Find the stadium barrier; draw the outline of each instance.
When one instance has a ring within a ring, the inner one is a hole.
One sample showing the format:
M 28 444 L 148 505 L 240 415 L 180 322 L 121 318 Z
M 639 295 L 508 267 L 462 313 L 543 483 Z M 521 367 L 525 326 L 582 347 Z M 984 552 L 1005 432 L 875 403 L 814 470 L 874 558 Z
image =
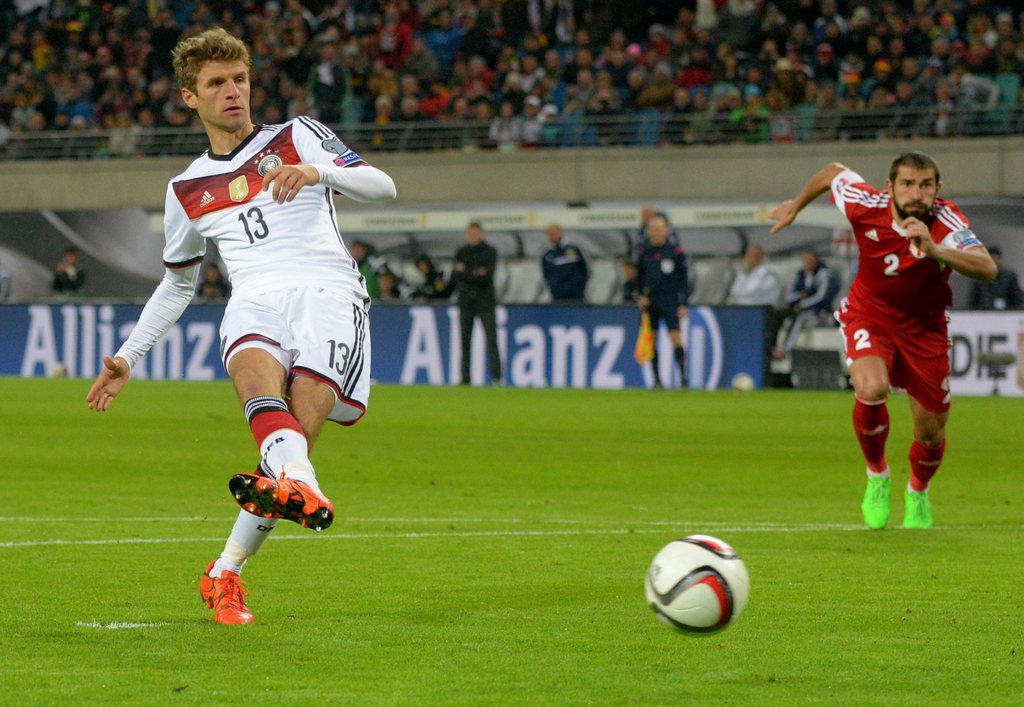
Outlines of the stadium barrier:
M 648 386 L 651 370 L 633 360 L 640 315 L 635 307 L 498 306 L 499 344 L 509 385 L 517 387 L 562 387 L 616 389 Z M 131 331 L 143 307 L 139 305 L 84 303 L 0 305 L 0 375 L 28 377 L 61 376 L 92 378 L 97 374 L 103 355 L 114 352 Z M 374 380 L 384 383 L 447 385 L 460 383 L 458 308 L 451 305 L 375 305 L 371 312 Z M 689 386 L 708 389 L 728 387 L 736 373 L 748 373 L 762 386 L 764 310 L 754 307 L 693 307 L 686 325 Z M 181 319 L 133 370 L 133 378 L 208 380 L 227 378 L 220 361 L 219 325 L 224 306 L 199 304 L 188 307 Z M 657 343 L 663 381 L 679 382 L 668 335 L 662 330 Z M 486 384 L 484 341 L 478 322 L 472 350 L 472 377 L 474 384 Z
M 534 142 L 498 144 L 489 137 L 490 121 L 453 120 L 330 125 L 352 149 L 379 152 L 404 152 L 629 147 L 658 147 L 664 145 L 697 145 L 847 142 L 863 142 L 890 139 L 948 138 L 1009 135 L 1021 132 L 1024 122 L 1024 111 L 1014 91 L 994 106 L 966 105 L 942 113 L 930 106 L 910 106 L 857 110 L 803 106 L 765 116 L 737 119 L 729 111 L 696 113 L 650 110 L 611 116 L 597 116 L 578 113 L 546 119 L 532 131 L 538 135 Z M 25 132 L 10 135 L 0 146 L 0 159 L 25 160 L 119 158 L 145 156 L 182 156 L 199 154 L 209 146 L 206 134 L 201 128 L 149 128 L 133 127 L 109 130 L 92 127 L 78 130 Z
M 509 386 L 524 387 L 630 388 L 649 385 L 650 371 L 634 362 L 633 349 L 640 319 L 633 307 L 498 306 L 499 340 Z M 30 377 L 61 375 L 86 378 L 95 377 L 103 355 L 115 351 L 133 327 L 142 305 L 84 303 L 0 305 L 0 375 Z M 458 309 L 450 305 L 374 305 L 371 315 L 374 380 L 385 383 L 447 385 L 459 383 Z M 954 394 L 1024 396 L 1024 312 L 987 312 L 950 311 L 951 387 Z M 736 373 L 750 373 L 760 388 L 764 383 L 763 329 L 765 322 L 763 309 L 740 307 L 693 307 L 686 327 L 689 384 L 696 388 L 715 389 L 728 387 Z M 203 380 L 224 379 L 218 330 L 223 305 L 191 305 L 179 321 L 133 371 L 134 378 Z M 662 380 L 679 383 L 669 341 L 663 330 L 658 341 Z M 471 367 L 474 384 L 485 384 L 485 355 L 481 331 L 474 338 Z M 1001 358 L 1015 363 L 999 364 Z

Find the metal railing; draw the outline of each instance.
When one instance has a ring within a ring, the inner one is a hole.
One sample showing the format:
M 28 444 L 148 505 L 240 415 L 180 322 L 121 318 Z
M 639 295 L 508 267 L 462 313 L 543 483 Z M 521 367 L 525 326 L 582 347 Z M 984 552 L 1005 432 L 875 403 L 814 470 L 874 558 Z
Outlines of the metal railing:
M 677 113 L 648 110 L 613 116 L 569 115 L 531 124 L 523 122 L 504 126 L 505 141 L 492 138 L 492 123 L 471 121 L 423 121 L 331 126 L 353 150 L 396 152 L 549 149 L 590 147 L 794 143 L 940 137 L 1005 136 L 1024 132 L 1024 106 L 1009 105 L 993 107 L 962 107 L 942 112 L 931 106 L 852 111 L 803 107 L 769 115 L 749 115 L 745 113 Z M 144 128 L 137 126 L 119 130 L 87 130 L 11 133 L 0 146 L 0 160 L 96 159 L 150 156 L 194 156 L 208 148 L 205 132 L 196 128 Z

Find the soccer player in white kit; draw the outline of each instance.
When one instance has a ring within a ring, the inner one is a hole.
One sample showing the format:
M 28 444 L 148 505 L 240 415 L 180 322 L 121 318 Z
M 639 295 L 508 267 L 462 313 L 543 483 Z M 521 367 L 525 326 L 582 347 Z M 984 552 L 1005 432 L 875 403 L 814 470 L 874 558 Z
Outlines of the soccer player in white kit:
M 369 300 L 362 277 L 336 226 L 332 191 L 361 202 L 383 202 L 396 198 L 395 184 L 387 174 L 367 164 L 324 126 L 303 115 L 281 125 L 254 125 L 250 116 L 250 55 L 245 44 L 219 27 L 180 42 L 172 54 L 183 101 L 201 117 L 211 148 L 168 184 L 165 207 L 164 277 L 143 310 L 135 329 L 113 357 L 104 357 L 104 367 L 86 396 L 89 408 L 104 412 L 128 381 L 132 367 L 179 318 L 193 297 L 208 238 L 216 242 L 234 288 L 221 325 L 221 353 L 262 457 L 256 474 L 235 474 L 228 486 L 242 508 L 221 556 L 209 565 L 201 578 L 200 593 L 220 624 L 252 623 L 239 577 L 245 561 L 257 552 L 281 517 L 320 531 L 333 521 L 333 506 L 320 489 L 308 455 L 326 419 L 348 426 L 358 421 L 367 409 L 370 377 Z

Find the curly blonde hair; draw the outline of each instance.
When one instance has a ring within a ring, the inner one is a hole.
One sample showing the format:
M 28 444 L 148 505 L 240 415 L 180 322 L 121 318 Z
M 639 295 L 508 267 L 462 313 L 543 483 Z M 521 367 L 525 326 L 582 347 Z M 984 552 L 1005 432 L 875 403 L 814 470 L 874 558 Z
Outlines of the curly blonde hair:
M 222 28 L 217 27 L 179 42 L 172 52 L 174 73 L 179 86 L 194 92 L 199 71 L 207 62 L 244 62 L 247 68 L 251 70 L 251 59 L 249 51 L 244 43 Z

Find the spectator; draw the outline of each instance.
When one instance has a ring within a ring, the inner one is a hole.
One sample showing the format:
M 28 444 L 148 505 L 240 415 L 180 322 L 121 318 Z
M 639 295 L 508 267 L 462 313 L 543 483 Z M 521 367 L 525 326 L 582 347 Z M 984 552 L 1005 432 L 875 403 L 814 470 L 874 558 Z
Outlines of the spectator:
M 521 143 L 526 146 L 534 147 L 542 145 L 544 126 L 554 107 L 543 107 L 541 99 L 533 94 L 525 99 L 523 113 L 520 120 Z
M 833 308 L 833 302 L 838 291 L 838 281 L 827 266 L 814 251 L 808 250 L 802 254 L 803 268 L 796 276 L 785 294 L 785 302 L 788 312 L 782 327 L 788 322 L 789 328 L 782 345 L 774 350 L 774 358 L 783 358 L 795 347 L 802 329 L 807 326 L 827 323 Z
M 86 278 L 86 271 L 79 266 L 79 250 L 73 246 L 67 248 L 62 259 L 55 265 L 52 288 L 55 293 L 72 294 L 79 293 L 83 288 Z
M 502 365 L 498 348 L 495 316 L 496 298 L 494 275 L 497 259 L 497 250 L 484 241 L 484 229 L 479 222 L 471 222 L 466 229 L 467 245 L 462 246 L 456 253 L 453 275 L 460 315 L 461 351 L 461 385 L 470 385 L 471 343 L 475 319 L 479 319 L 484 330 L 492 384 L 498 385 L 502 384 Z
M 983 283 L 976 280 L 972 282 L 972 288 L 970 296 L 970 308 L 980 310 L 1016 310 L 1024 307 L 1024 302 L 1016 273 L 1001 266 L 1001 249 L 997 247 L 990 247 L 989 253 L 998 268 L 996 278 L 991 283 Z
M 352 79 L 347 69 L 339 58 L 337 41 L 330 35 L 325 35 L 320 41 L 319 51 L 321 60 L 312 67 L 308 81 L 308 90 L 318 119 L 325 124 L 332 125 L 341 123 L 344 105 L 352 91 Z
M 547 226 L 546 233 L 551 246 L 541 257 L 541 267 L 544 279 L 550 292 L 553 302 L 582 303 L 585 298 L 585 292 L 590 273 L 586 254 L 580 247 L 567 239 L 560 225 L 552 223 Z
M 210 262 L 203 266 L 202 277 L 196 293 L 202 301 L 211 302 L 224 301 L 231 295 L 231 285 L 223 275 L 218 264 L 214 262 Z
M 522 141 L 523 122 L 521 118 L 516 115 L 513 103 L 509 101 L 503 101 L 499 109 L 499 114 L 492 120 L 489 131 L 489 139 L 498 145 L 499 149 L 506 150 L 515 150 Z
M 777 276 L 765 263 L 765 254 L 762 246 L 750 245 L 745 253 L 742 269 L 736 275 L 731 283 L 727 300 L 728 304 L 752 306 L 766 306 L 777 307 L 780 301 L 782 288 Z
M 5 302 L 10 299 L 12 291 L 12 279 L 9 271 L 3 265 L 0 261 L 0 302 Z
M 375 263 L 377 259 L 372 257 L 372 250 L 370 245 L 363 241 L 356 240 L 351 243 L 350 252 L 357 264 L 358 269 L 364 280 L 367 291 L 372 300 L 376 300 L 380 299 L 380 290 L 377 278 Z
M 637 263 L 633 260 L 627 259 L 622 262 L 620 267 L 621 271 L 621 282 L 620 295 L 623 303 L 634 305 L 638 304 L 640 295 L 639 290 Z
M 385 20 L 375 36 L 375 46 L 377 55 L 390 69 L 401 69 L 405 64 L 412 50 L 413 36 L 412 29 L 406 24 L 402 22 L 396 5 L 392 4 L 385 11 Z
M 399 303 L 408 299 L 411 293 L 410 289 L 389 267 L 384 267 L 377 274 L 377 279 L 380 290 L 380 296 L 379 301 L 385 303 Z
M 416 260 L 416 266 L 423 278 L 423 282 L 414 290 L 413 297 L 420 302 L 428 302 L 432 300 L 448 300 L 452 292 L 452 284 L 442 270 L 438 269 L 430 257 L 422 253 Z

